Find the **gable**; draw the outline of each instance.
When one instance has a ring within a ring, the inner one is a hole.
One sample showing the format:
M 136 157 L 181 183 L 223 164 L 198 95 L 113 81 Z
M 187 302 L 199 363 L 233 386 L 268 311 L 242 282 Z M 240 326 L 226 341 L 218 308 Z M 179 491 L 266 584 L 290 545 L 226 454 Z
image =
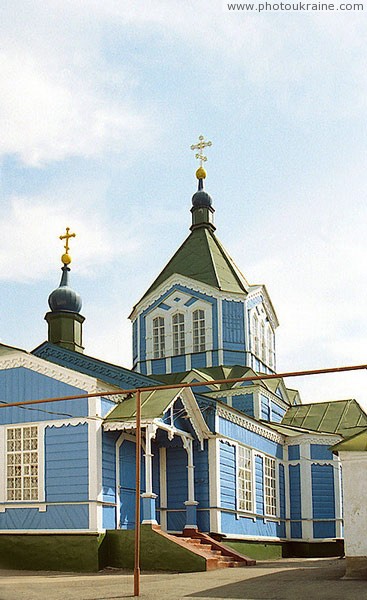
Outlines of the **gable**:
M 8 403 L 76 395 L 85 394 L 85 389 L 60 381 L 53 377 L 42 374 L 25 367 L 16 367 L 2 370 L 0 362 L 0 401 L 3 405 Z M 72 400 L 62 400 L 50 403 L 0 408 L 0 424 L 11 423 L 30 422 L 59 419 L 64 419 L 70 417 L 83 417 L 88 415 L 88 398 Z

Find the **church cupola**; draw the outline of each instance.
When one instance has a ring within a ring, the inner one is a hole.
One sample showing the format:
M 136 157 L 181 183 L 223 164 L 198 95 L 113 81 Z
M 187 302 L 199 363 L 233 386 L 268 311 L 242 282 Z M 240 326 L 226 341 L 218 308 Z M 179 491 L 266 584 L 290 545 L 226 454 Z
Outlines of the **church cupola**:
M 76 236 L 76 233 L 70 234 L 70 230 L 67 226 L 65 235 L 60 236 L 60 240 L 65 240 L 65 252 L 61 258 L 63 264 L 61 281 L 58 288 L 51 292 L 48 301 L 51 311 L 44 316 L 48 324 L 48 340 L 49 342 L 67 349 L 82 353 L 84 349 L 82 345 L 82 325 L 85 319 L 80 313 L 82 303 L 80 295 L 71 288 L 69 284 L 69 278 L 71 258 L 69 254 L 69 239 Z
M 204 148 L 213 144 L 209 141 L 205 143 L 204 136 L 199 136 L 199 143 L 191 146 L 191 150 L 198 150 L 195 157 L 200 160 L 200 166 L 195 173 L 198 180 L 198 189 L 192 198 L 192 206 L 191 210 L 192 216 L 192 224 L 190 229 L 193 230 L 199 227 L 205 227 L 213 231 L 215 230 L 213 219 L 214 209 L 212 205 L 212 198 L 204 189 L 204 180 L 206 177 L 206 172 L 203 166 L 203 162 L 206 162 L 207 157 L 202 154 Z

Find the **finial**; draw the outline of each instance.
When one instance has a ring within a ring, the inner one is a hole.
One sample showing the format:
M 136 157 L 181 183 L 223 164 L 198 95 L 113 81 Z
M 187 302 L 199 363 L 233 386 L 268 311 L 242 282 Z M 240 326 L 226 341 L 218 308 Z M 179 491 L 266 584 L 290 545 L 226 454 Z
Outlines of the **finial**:
M 196 174 L 197 179 L 206 179 L 206 172 L 203 166 L 203 162 L 207 162 L 207 158 L 202 152 L 205 147 L 209 147 L 212 145 L 212 141 L 204 142 L 204 136 L 200 134 L 198 144 L 191 145 L 191 150 L 200 150 L 195 154 L 195 158 L 200 160 L 200 167 L 197 169 Z
M 66 234 L 64 235 L 59 236 L 60 241 L 61 240 L 65 240 L 65 246 L 64 244 L 65 252 L 61 257 L 61 262 L 66 266 L 71 263 L 71 258 L 69 254 L 69 239 L 77 236 L 76 235 L 75 233 L 69 234 L 70 228 L 66 226 Z

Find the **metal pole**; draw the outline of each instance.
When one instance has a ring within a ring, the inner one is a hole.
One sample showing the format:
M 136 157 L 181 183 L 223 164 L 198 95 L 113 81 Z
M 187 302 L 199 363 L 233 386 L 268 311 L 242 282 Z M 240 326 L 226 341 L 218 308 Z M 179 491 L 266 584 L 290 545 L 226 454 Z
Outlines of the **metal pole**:
M 141 461 L 141 393 L 140 389 L 137 389 L 136 394 L 136 485 L 135 508 L 135 536 L 134 559 L 134 596 L 140 596 L 140 483 Z
M 290 377 L 330 374 L 360 370 L 367 370 L 367 365 L 357 365 L 355 366 L 338 367 L 321 369 L 258 375 L 252 375 L 245 377 L 239 378 L 221 379 L 205 381 L 197 381 L 188 383 L 184 382 L 175 384 L 144 386 L 144 392 L 172 389 L 193 388 L 208 385 L 235 383 L 267 380 L 272 379 L 280 379 Z M 69 396 L 30 400 L 7 403 L 0 399 L 0 409 L 8 407 L 48 403 L 96 397 L 104 397 L 122 395 L 130 395 L 136 392 L 136 388 L 126 389 L 117 388 L 115 391 L 108 390 Z

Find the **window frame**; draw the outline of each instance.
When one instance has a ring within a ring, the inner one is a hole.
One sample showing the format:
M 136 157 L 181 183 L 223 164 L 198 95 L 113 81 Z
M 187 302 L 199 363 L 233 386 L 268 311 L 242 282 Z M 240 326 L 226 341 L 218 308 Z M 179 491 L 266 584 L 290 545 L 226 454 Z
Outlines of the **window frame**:
M 206 316 L 204 308 L 196 308 L 192 312 L 192 347 L 193 353 L 206 352 Z
M 264 516 L 271 518 L 278 519 L 279 502 L 278 495 L 278 486 L 279 482 L 278 479 L 277 468 L 278 462 L 275 457 L 273 457 L 263 454 L 263 480 L 264 502 Z M 274 475 L 269 475 L 269 465 L 267 465 L 267 461 L 271 461 L 274 465 L 273 469 L 274 471 Z M 269 479 L 274 482 L 274 486 L 268 486 Z M 274 493 L 268 494 L 266 490 L 270 490 Z
M 16 503 L 38 503 L 44 501 L 44 491 L 43 487 L 44 469 L 43 460 L 44 460 L 43 437 L 44 428 L 38 423 L 14 423 L 6 426 L 3 431 L 4 437 L 4 473 L 3 502 L 11 504 Z M 19 489 L 14 486 L 13 490 L 9 487 L 9 483 L 8 479 L 17 479 L 21 479 L 21 485 Z M 34 477 L 38 478 L 34 486 L 24 487 L 25 479 L 30 479 Z M 37 439 L 37 448 L 27 448 L 25 441 Z M 20 430 L 20 440 L 15 437 L 11 439 L 9 436 L 11 430 Z M 13 441 L 21 441 L 20 449 L 16 449 L 16 445 L 14 444 L 14 450 L 9 450 L 9 444 Z M 31 456 L 29 462 L 24 460 L 26 454 L 31 454 L 37 452 L 37 457 L 32 463 Z M 28 437 L 24 435 L 27 429 L 36 431 L 36 435 Z M 20 497 L 10 497 L 9 492 L 21 490 Z M 15 467 L 20 467 L 20 475 L 16 476 L 15 472 Z M 20 454 L 21 458 L 19 464 L 16 460 L 15 456 Z M 36 467 L 37 474 L 32 473 L 32 467 Z M 30 491 L 29 497 L 27 497 L 26 489 Z M 9 472 L 13 468 L 13 474 L 11 477 Z M 32 490 L 36 490 L 36 495 L 32 495 Z M 9 459 L 10 455 L 15 458 L 11 461 Z
M 158 315 L 152 319 L 152 345 L 153 359 L 165 358 L 166 354 L 166 347 L 165 349 L 166 332 L 165 319 L 162 315 Z M 154 325 L 156 321 L 158 321 L 158 325 Z
M 172 356 L 178 356 L 185 355 L 187 346 L 186 343 L 186 334 L 187 336 L 186 328 L 186 324 L 185 313 L 181 311 L 177 311 L 171 315 L 172 331 Z M 179 320 L 176 323 L 175 320 Z
M 253 449 L 241 444 L 236 444 L 236 510 L 239 512 L 244 512 L 254 514 L 255 510 L 256 498 L 254 454 Z M 240 458 L 240 452 L 248 453 L 248 459 L 250 463 L 250 469 L 246 469 L 244 470 L 250 473 L 250 477 L 242 480 L 250 484 L 250 489 L 245 487 L 242 491 L 244 491 L 244 496 L 241 498 L 240 480 L 241 482 L 240 473 L 241 466 L 240 465 L 241 456 Z M 246 496 L 246 492 L 249 492 L 251 496 L 249 503 L 249 508 L 241 508 L 240 504 L 242 501 L 247 502 Z

